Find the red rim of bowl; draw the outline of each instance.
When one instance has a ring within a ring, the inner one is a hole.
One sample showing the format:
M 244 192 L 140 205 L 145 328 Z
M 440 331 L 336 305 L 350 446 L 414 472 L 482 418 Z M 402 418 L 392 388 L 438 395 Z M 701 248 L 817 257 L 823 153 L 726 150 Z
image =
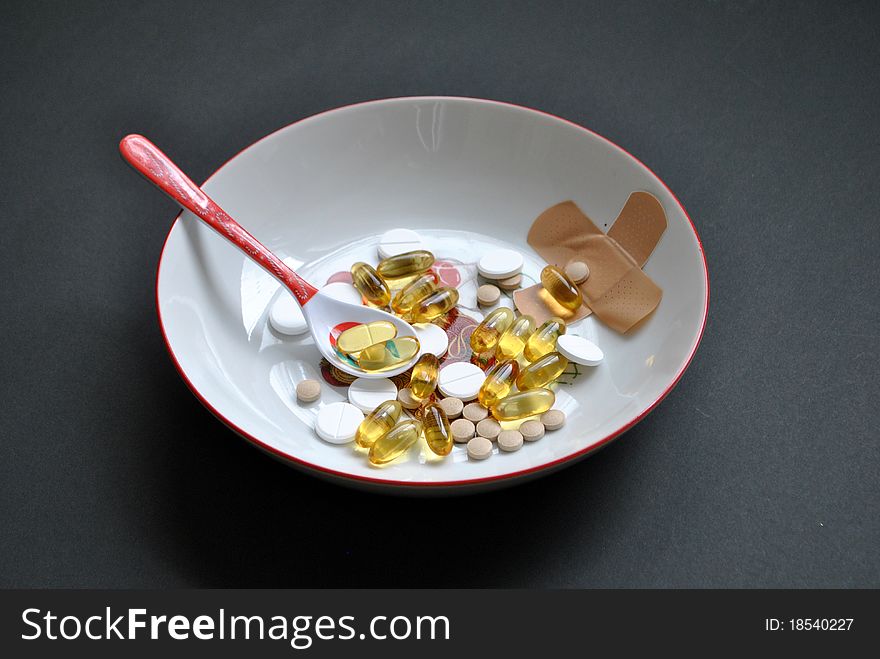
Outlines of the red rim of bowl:
M 595 137 L 620 150 L 648 171 L 666 190 L 682 210 L 696 239 L 703 265 L 706 291 L 706 297 L 700 329 L 696 340 L 687 359 L 668 387 L 637 417 L 593 444 L 579 451 L 542 465 L 502 475 L 460 480 L 428 482 L 404 481 L 367 477 L 335 470 L 303 460 L 264 443 L 229 420 L 206 399 L 187 376 L 173 351 L 164 326 L 159 299 L 159 280 L 164 253 L 172 231 L 183 212 L 177 214 L 165 239 L 157 266 L 155 287 L 156 307 L 162 337 L 173 363 L 181 377 L 199 401 L 213 414 L 240 435 L 260 448 L 283 460 L 322 474 L 358 482 L 406 488 L 436 488 L 475 485 L 492 482 L 513 480 L 529 475 L 536 475 L 540 472 L 548 472 L 584 457 L 606 445 L 634 426 L 655 409 L 677 384 L 689 366 L 701 342 L 707 321 L 710 291 L 707 262 L 701 240 L 692 220 L 681 202 L 664 181 L 640 160 L 619 145 L 587 128 L 571 121 L 546 112 L 507 102 L 470 97 L 448 96 L 420 96 L 416 97 L 394 97 L 360 102 L 329 109 L 295 121 L 272 132 L 240 150 L 214 171 L 202 185 L 208 182 L 232 160 L 248 149 L 284 130 L 299 123 L 333 112 L 354 107 L 399 101 L 446 100 L 466 100 L 524 110 L 560 121 Z

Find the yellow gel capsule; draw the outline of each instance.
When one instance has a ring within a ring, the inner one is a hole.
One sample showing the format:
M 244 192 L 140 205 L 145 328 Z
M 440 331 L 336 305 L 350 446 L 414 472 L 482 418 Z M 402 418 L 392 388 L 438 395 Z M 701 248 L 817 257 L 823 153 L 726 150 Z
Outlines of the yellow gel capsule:
M 401 289 L 394 297 L 391 302 L 392 308 L 396 313 L 403 315 L 407 314 L 423 299 L 438 289 L 436 277 L 433 273 L 425 273 L 414 280 Z
M 519 370 L 518 363 L 514 360 L 498 362 L 491 367 L 478 393 L 478 402 L 485 407 L 490 408 L 509 394 L 516 380 Z
M 433 354 L 429 353 L 425 353 L 418 360 L 412 370 L 409 387 L 414 398 L 421 400 L 426 399 L 432 395 L 437 385 L 439 370 L 439 359 Z
M 414 322 L 425 323 L 439 317 L 446 313 L 456 306 L 460 297 L 457 289 L 449 287 L 443 287 L 421 300 L 415 308 L 412 315 Z
M 402 405 L 397 400 L 389 400 L 382 403 L 366 416 L 357 429 L 355 439 L 356 444 L 366 449 L 370 447 L 396 424 L 402 412 Z
M 499 359 L 504 360 L 516 359 L 523 351 L 527 340 L 534 331 L 535 327 L 534 319 L 528 315 L 522 315 L 516 319 L 510 327 L 500 336 L 497 346 L 497 354 Z
M 530 364 L 521 371 L 516 379 L 516 384 L 520 391 L 542 388 L 554 381 L 564 372 L 569 363 L 567 358 L 557 352 L 550 352 Z
M 396 425 L 372 444 L 369 453 L 369 461 L 376 466 L 388 463 L 404 454 L 418 439 L 422 431 L 422 425 L 420 421 L 414 420 L 406 420 Z
M 389 321 L 375 321 L 367 324 L 359 324 L 343 331 L 336 340 L 336 347 L 342 352 L 350 355 L 361 351 L 369 347 L 395 338 L 397 334 L 397 328 Z
M 500 307 L 487 315 L 484 319 L 473 331 L 470 338 L 470 345 L 475 354 L 480 354 L 495 348 L 501 335 L 511 326 L 515 317 L 514 311 L 507 307 Z
M 416 250 L 392 256 L 382 260 L 377 267 L 377 271 L 382 277 L 389 278 L 400 278 L 424 272 L 432 266 L 435 260 L 434 254 L 426 250 Z
M 524 355 L 527 360 L 531 362 L 555 350 L 557 340 L 559 336 L 565 334 L 566 328 L 564 321 L 562 319 L 553 317 L 549 319 L 538 328 L 529 338 L 526 343 L 524 350 Z
M 555 394 L 549 389 L 538 388 L 512 394 L 498 402 L 491 410 L 494 417 L 500 421 L 516 420 L 543 413 L 551 408 L 555 401 Z
M 383 307 L 387 306 L 391 297 L 388 285 L 383 278 L 373 267 L 366 263 L 362 262 L 357 262 L 351 268 L 351 272 L 353 284 L 363 297 L 376 306 Z
M 420 346 L 418 338 L 407 336 L 394 338 L 390 340 L 372 345 L 362 350 L 357 356 L 357 364 L 363 370 L 371 372 L 378 372 L 392 369 L 408 362 L 418 353 Z
M 451 452 L 454 442 L 450 423 L 444 410 L 437 403 L 429 403 L 422 411 L 421 416 L 426 441 L 430 449 L 439 456 L 446 456 Z
M 543 288 L 562 306 L 571 311 L 575 311 L 582 305 L 582 299 L 580 291 L 571 279 L 561 270 L 555 266 L 549 265 L 542 270 L 540 277 Z

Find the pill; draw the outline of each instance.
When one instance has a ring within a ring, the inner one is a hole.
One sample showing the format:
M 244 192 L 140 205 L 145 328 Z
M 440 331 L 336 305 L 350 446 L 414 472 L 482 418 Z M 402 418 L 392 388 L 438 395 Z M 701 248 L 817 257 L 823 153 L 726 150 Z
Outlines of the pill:
M 380 372 L 392 369 L 412 361 L 419 352 L 420 345 L 416 337 L 398 337 L 381 343 L 375 344 L 361 351 L 357 356 L 357 363 L 360 368 L 369 372 Z
M 516 251 L 507 249 L 497 249 L 486 253 L 478 260 L 478 271 L 483 277 L 494 280 L 505 279 L 512 277 L 521 272 L 523 265 L 523 255 Z
M 557 352 L 550 352 L 522 369 L 516 379 L 516 385 L 520 391 L 542 388 L 556 380 L 568 367 L 568 359 Z
M 572 362 L 587 366 L 595 366 L 601 363 L 604 358 L 604 354 L 602 350 L 591 341 L 581 336 L 567 334 L 558 338 L 556 348 L 558 351 Z
M 408 388 L 403 388 L 398 391 L 397 399 L 406 410 L 416 410 L 422 405 L 422 401 L 414 397 L 411 390 Z
M 555 317 L 551 317 L 540 326 L 528 339 L 524 348 L 523 354 L 528 361 L 534 361 L 546 354 L 555 350 L 557 339 L 566 332 L 566 326 L 562 319 Z
M 567 275 L 560 269 L 551 265 L 547 265 L 542 271 L 540 277 L 543 288 L 562 306 L 571 311 L 575 311 L 582 305 L 582 299 L 580 291 Z
M 428 272 L 419 276 L 398 291 L 394 296 L 391 303 L 392 309 L 397 313 L 404 316 L 410 313 L 417 304 L 423 299 L 438 289 L 437 276 L 432 272 Z
M 493 447 L 491 441 L 483 437 L 475 437 L 467 442 L 467 451 L 469 458 L 477 460 L 484 460 L 491 456 Z
M 511 452 L 519 450 L 523 446 L 524 435 L 517 430 L 504 430 L 497 436 L 497 442 L 500 450 L 507 452 Z
M 475 424 L 484 419 L 488 416 L 488 409 L 477 403 L 470 403 L 463 408 L 463 417 L 468 420 L 472 421 Z
M 426 323 L 441 316 L 449 311 L 456 306 L 459 300 L 459 294 L 457 290 L 451 287 L 444 287 L 438 289 L 433 293 L 422 299 L 414 309 L 412 313 L 412 320 L 418 323 Z
M 446 354 L 449 343 L 449 338 L 445 330 L 438 326 L 432 323 L 418 323 L 413 325 L 421 346 L 420 350 L 422 354 L 430 353 L 438 357 L 441 357 Z
M 476 424 L 476 430 L 477 434 L 490 440 L 490 441 L 494 441 L 502 431 L 500 424 L 495 419 L 487 418 Z
M 356 431 L 355 442 L 363 448 L 369 448 L 377 440 L 390 430 L 398 421 L 402 413 L 402 406 L 397 400 L 389 400 L 381 403 L 365 417 Z
M 316 401 L 321 396 L 321 385 L 317 380 L 311 379 L 307 379 L 299 382 L 296 386 L 296 396 L 298 400 L 308 403 Z
M 366 300 L 375 305 L 381 307 L 385 307 L 390 301 L 390 289 L 385 281 L 372 266 L 363 262 L 357 262 L 351 268 L 351 273 L 354 286 Z
M 590 270 L 586 263 L 579 261 L 570 261 L 565 267 L 564 271 L 575 284 L 579 284 L 585 281 L 590 276 Z
M 543 413 L 550 409 L 555 401 L 555 395 L 550 389 L 533 389 L 527 391 L 515 393 L 503 399 L 494 405 L 491 410 L 494 417 L 500 421 L 516 420 Z
M 457 419 L 462 413 L 464 404 L 459 398 L 449 397 L 441 400 L 439 403 L 450 420 Z
M 366 413 L 373 410 L 384 401 L 393 400 L 397 397 L 397 386 L 388 378 L 372 379 L 358 378 L 353 381 L 349 387 L 348 394 L 348 401 Z
M 540 418 L 541 422 L 546 429 L 551 431 L 560 429 L 565 424 L 566 416 L 562 410 L 552 409 L 543 414 Z
M 480 306 L 493 306 L 499 302 L 501 293 L 497 286 L 490 284 L 486 284 L 480 286 L 477 290 L 477 301 Z
M 504 333 L 499 338 L 496 353 L 499 359 L 504 360 L 516 359 L 523 351 L 527 340 L 535 330 L 535 323 L 533 318 L 528 315 L 523 315 L 518 317 Z
M 518 274 L 511 277 L 507 278 L 496 281 L 496 285 L 502 290 L 508 291 L 517 289 L 521 286 L 522 280 L 522 274 Z
M 445 396 L 458 398 L 465 402 L 475 399 L 485 378 L 483 370 L 476 365 L 466 362 L 456 362 L 445 365 L 439 372 L 438 385 L 441 392 Z
M 304 333 L 308 331 L 308 325 L 300 307 L 294 299 L 286 290 L 282 290 L 277 297 L 271 306 L 269 312 L 269 321 L 273 328 L 281 333 L 289 335 L 296 335 Z
M 430 403 L 423 408 L 421 414 L 424 436 L 429 447 L 436 455 L 447 456 L 452 450 L 454 441 L 450 423 L 442 407 L 435 403 Z
M 341 352 L 349 355 L 358 353 L 375 344 L 390 340 L 396 337 L 397 331 L 395 325 L 388 321 L 376 321 L 369 323 L 356 325 L 345 330 L 337 337 L 336 346 Z
M 413 367 L 409 384 L 410 391 L 413 398 L 419 400 L 424 400 L 428 398 L 433 394 L 436 387 L 439 373 L 439 360 L 435 355 L 428 353 L 422 355 Z
M 320 291 L 323 294 L 340 301 L 356 305 L 363 305 L 363 299 L 361 294 L 352 284 L 345 282 L 331 282 L 323 287 Z
M 338 444 L 346 443 L 353 440 L 359 426 L 364 418 L 363 412 L 355 406 L 345 402 L 334 402 L 321 408 L 317 416 L 315 429 L 320 438 L 328 442 Z
M 535 420 L 527 420 L 520 425 L 519 432 L 526 441 L 536 441 L 542 438 L 545 433 L 545 426 L 541 421 Z
M 383 259 L 406 252 L 418 250 L 424 248 L 424 244 L 418 233 L 409 229 L 401 228 L 396 228 L 385 232 L 381 237 L 378 246 L 378 251 L 379 257 Z
M 401 456 L 412 446 L 417 442 L 422 432 L 422 423 L 417 420 L 407 420 L 399 423 L 373 443 L 369 452 L 369 462 L 375 465 L 386 464 Z
M 478 401 L 488 409 L 507 396 L 515 384 L 519 371 L 518 363 L 514 360 L 498 361 L 489 369 L 478 393 Z
M 421 273 L 427 271 L 434 263 L 435 259 L 433 254 L 429 251 L 423 249 L 419 249 L 401 253 L 382 259 L 377 266 L 376 270 L 382 278 L 397 279 Z
M 473 331 L 470 338 L 470 345 L 475 354 L 481 354 L 495 348 L 501 335 L 512 325 L 515 317 L 513 310 L 507 307 L 501 307 L 489 313 L 484 319 Z
M 451 429 L 454 441 L 457 443 L 466 443 L 475 435 L 475 427 L 474 423 L 466 419 L 461 418 L 456 420 L 451 423 Z

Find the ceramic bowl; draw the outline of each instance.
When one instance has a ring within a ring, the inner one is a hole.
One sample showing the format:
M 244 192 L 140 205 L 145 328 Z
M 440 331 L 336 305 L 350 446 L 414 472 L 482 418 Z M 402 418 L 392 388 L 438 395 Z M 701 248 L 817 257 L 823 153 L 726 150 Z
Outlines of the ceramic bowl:
M 341 278 L 355 259 L 375 259 L 379 235 L 391 228 L 406 227 L 418 232 L 461 288 L 463 305 L 476 307 L 471 298 L 478 282 L 473 264 L 485 250 L 497 245 L 515 248 L 525 255 L 524 278 L 532 282 L 545 264 L 526 242 L 527 229 L 543 210 L 563 200 L 574 200 L 600 227 L 613 222 L 630 193 L 641 189 L 658 197 L 668 217 L 668 227 L 644 269 L 665 292 L 657 310 L 635 330 L 621 336 L 590 316 L 570 330 L 592 339 L 605 351 L 604 363 L 567 374 L 557 389 L 557 406 L 567 413 L 566 426 L 512 453 L 496 453 L 485 461 L 470 460 L 460 445 L 445 460 L 435 459 L 422 443 L 388 466 L 374 467 L 351 445 L 332 445 L 317 438 L 312 427 L 319 407 L 346 398 L 346 389 L 327 382 L 311 338 L 281 336 L 267 325 L 268 308 L 282 291 L 276 281 L 186 211 L 177 216 L 164 245 L 157 274 L 157 304 L 161 328 L 171 356 L 182 377 L 206 407 L 238 434 L 275 457 L 307 472 L 353 486 L 409 493 L 445 494 L 504 486 L 550 472 L 598 450 L 643 418 L 670 392 L 693 358 L 705 326 L 709 291 L 705 258 L 694 226 L 675 196 L 653 172 L 626 151 L 585 128 L 542 112 L 504 103 L 469 98 L 417 97 L 368 102 L 320 113 L 276 131 L 236 155 L 212 175 L 203 188 L 252 233 L 318 287 Z M 320 402 L 304 405 L 295 401 L 295 384 L 305 378 L 319 378 L 325 391 Z M 450 360 L 464 354 L 466 339 L 452 331 Z

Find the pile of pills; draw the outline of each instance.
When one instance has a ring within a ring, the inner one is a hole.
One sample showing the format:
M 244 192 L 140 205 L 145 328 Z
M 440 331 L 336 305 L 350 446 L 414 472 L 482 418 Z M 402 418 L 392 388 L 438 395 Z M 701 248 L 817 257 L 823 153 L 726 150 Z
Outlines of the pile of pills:
M 416 325 L 418 337 L 397 337 L 395 325 L 384 321 L 355 325 L 336 336 L 336 349 L 367 372 L 374 373 L 389 370 L 422 354 L 410 371 L 407 385 L 399 388 L 392 379 L 357 379 L 349 385 L 348 402 L 332 403 L 319 408 L 315 431 L 325 441 L 342 444 L 350 442 L 367 453 L 370 464 L 385 465 L 405 455 L 420 439 L 438 458 L 448 456 L 456 443 L 465 445 L 470 460 L 487 460 L 495 451 L 516 452 L 527 442 L 536 442 L 565 423 L 565 413 L 553 407 L 556 397 L 552 387 L 571 362 L 594 366 L 604 358 L 600 349 L 582 337 L 567 334 L 564 320 L 553 317 L 538 327 L 532 317 L 503 306 L 489 312 L 470 335 L 472 362 L 439 363 L 449 346 L 445 330 L 431 323 L 456 307 L 460 298 L 456 288 L 442 286 L 433 270 L 434 257 L 416 232 L 397 228 L 384 234 L 378 249 L 381 259 L 376 267 L 361 261 L 351 267 L 353 286 L 340 283 L 374 306 L 385 308 Z M 502 291 L 520 287 L 523 256 L 514 250 L 500 249 L 484 254 L 477 264 L 479 274 L 487 281 L 476 292 L 480 306 L 495 307 Z M 573 309 L 582 302 L 576 284 L 590 274 L 585 264 L 571 263 L 563 270 L 549 265 L 540 273 L 543 286 L 564 308 Z M 270 321 L 279 332 L 297 326 L 298 320 L 287 303 L 270 313 Z M 299 382 L 295 395 L 305 405 L 320 399 L 321 386 L 315 379 Z

